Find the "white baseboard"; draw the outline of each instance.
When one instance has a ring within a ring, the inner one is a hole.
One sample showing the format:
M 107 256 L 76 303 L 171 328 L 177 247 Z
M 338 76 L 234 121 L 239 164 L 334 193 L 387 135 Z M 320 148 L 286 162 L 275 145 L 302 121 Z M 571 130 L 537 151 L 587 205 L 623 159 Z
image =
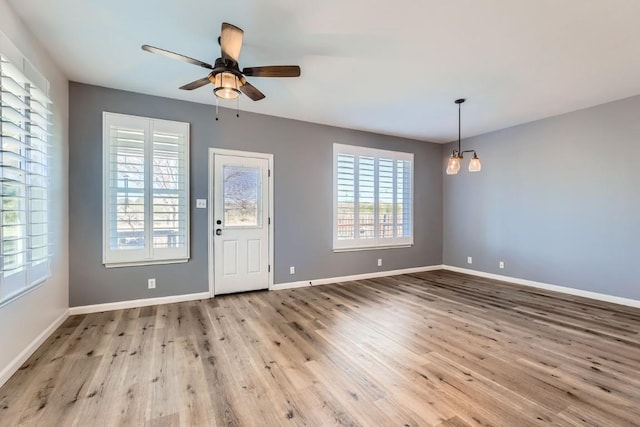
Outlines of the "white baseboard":
M 508 282 L 531 287 L 563 293 L 617 304 L 640 308 L 640 300 L 636 300 L 599 293 L 550 284 L 539 282 L 518 278 L 490 273 L 447 265 L 443 265 L 442 268 L 447 270 L 497 280 Z
M 405 274 L 430 271 L 443 269 L 443 265 L 435 265 L 433 266 L 428 266 L 403 269 L 382 271 L 360 274 L 330 278 L 316 279 L 301 281 L 284 283 L 273 285 L 269 290 L 279 290 L 296 288 L 314 286 L 367 279 L 380 277 L 384 277 Z
M 160 297 L 153 298 L 132 300 L 109 303 L 72 307 L 69 308 L 70 315 L 86 314 L 107 311 L 143 307 L 147 306 L 182 302 L 196 300 L 207 299 L 211 298 L 209 292 L 200 292 L 202 293 L 197 293 Z
M 11 377 L 29 358 L 51 334 L 53 334 L 58 327 L 69 317 L 69 311 L 67 309 L 39 335 L 21 352 L 0 372 L 0 387 L 6 383 Z

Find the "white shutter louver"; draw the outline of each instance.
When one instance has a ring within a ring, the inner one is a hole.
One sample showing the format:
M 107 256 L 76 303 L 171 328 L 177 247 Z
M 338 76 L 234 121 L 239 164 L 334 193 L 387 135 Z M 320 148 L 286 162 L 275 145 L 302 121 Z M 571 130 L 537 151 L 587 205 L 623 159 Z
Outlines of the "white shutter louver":
M 411 213 L 412 211 L 411 166 L 411 162 L 407 160 L 396 160 L 396 172 L 395 176 L 396 182 L 396 195 L 395 200 L 396 218 L 396 237 L 410 237 L 412 233 Z
M 355 238 L 355 221 L 357 213 L 355 199 L 356 201 L 355 184 L 356 180 L 355 165 L 355 156 L 347 154 L 339 154 L 337 158 L 337 201 L 337 229 L 336 234 L 338 240 L 351 240 Z
M 110 194 L 109 203 L 109 245 L 111 250 L 127 250 L 144 249 L 145 245 L 145 145 L 144 141 L 145 129 L 141 128 L 112 126 L 109 155 L 109 190 Z
M 378 158 L 378 234 L 380 239 L 394 238 L 394 226 L 395 222 L 394 207 L 394 163 L 393 159 L 383 158 Z
M 358 212 L 359 210 L 358 220 L 357 239 L 373 239 L 375 235 L 375 158 L 367 156 L 358 156 Z
M 4 57 L 0 55 L 0 190 L 2 215 L 0 219 L 1 254 L 0 305 L 18 296 L 42 282 L 49 276 L 50 242 L 48 222 L 49 206 L 49 121 L 51 100 Z
M 181 248 L 185 246 L 187 232 L 185 210 L 185 159 L 186 155 L 185 146 L 180 135 L 154 132 L 153 137 L 153 247 L 158 248 Z

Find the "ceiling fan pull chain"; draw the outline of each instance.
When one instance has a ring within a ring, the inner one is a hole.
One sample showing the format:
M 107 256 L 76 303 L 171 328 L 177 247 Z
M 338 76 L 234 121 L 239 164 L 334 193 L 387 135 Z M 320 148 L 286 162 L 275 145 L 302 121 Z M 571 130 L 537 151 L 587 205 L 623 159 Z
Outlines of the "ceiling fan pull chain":
M 216 115 L 215 120 L 217 121 L 219 120 L 218 115 L 218 108 L 219 102 L 218 104 L 218 99 L 216 96 L 216 102 L 215 113 L 215 117 Z
M 236 117 L 239 118 L 239 98 L 237 98 L 236 101 Z

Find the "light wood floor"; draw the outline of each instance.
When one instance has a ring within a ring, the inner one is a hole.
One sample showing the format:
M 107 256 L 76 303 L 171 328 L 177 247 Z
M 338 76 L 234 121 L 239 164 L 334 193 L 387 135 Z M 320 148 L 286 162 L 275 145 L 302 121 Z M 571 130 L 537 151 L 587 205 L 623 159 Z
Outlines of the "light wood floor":
M 640 425 L 640 310 L 442 271 L 283 291 L 252 293 L 191 302 L 70 317 L 0 391 L 0 426 L 54 426 L 79 425 L 137 426 L 282 425 L 444 426 L 613 425 Z

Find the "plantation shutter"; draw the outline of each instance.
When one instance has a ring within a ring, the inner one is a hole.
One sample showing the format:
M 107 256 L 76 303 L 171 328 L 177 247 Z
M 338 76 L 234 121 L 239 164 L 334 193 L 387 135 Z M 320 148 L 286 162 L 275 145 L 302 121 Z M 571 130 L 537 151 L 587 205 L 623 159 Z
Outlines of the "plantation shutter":
M 396 212 L 394 208 L 394 160 L 382 157 L 378 159 L 378 230 L 380 239 L 392 239 L 395 235 L 394 225 L 396 222 Z
M 334 144 L 334 250 L 346 250 L 363 248 L 408 245 L 413 244 L 412 223 L 412 174 L 413 154 Z
M 411 186 L 412 182 L 412 162 L 408 160 L 396 160 L 395 178 L 396 186 L 394 210 L 395 214 L 395 225 L 396 227 L 395 238 L 412 238 L 412 213 L 413 191 Z
M 105 167 L 105 233 L 104 263 L 109 267 L 151 263 L 184 262 L 189 258 L 189 205 L 188 182 L 189 125 L 184 123 L 107 113 L 104 113 Z
M 127 251 L 132 252 L 139 251 L 139 253 L 130 253 L 129 256 L 143 256 L 146 242 L 145 225 L 146 186 L 145 181 L 145 140 L 148 132 L 145 126 L 135 121 L 123 121 L 110 125 L 110 135 L 108 159 L 108 174 L 109 198 L 108 203 L 109 215 L 109 250 L 114 251 Z
M 358 209 L 359 213 L 358 218 L 358 226 L 356 235 L 356 239 L 362 240 L 375 238 L 375 212 L 376 208 L 375 203 L 375 182 L 376 178 L 375 173 L 375 158 L 370 156 L 365 156 L 361 155 L 357 157 L 358 175 Z
M 183 136 L 174 132 L 164 132 L 154 131 L 153 136 L 153 246 L 160 249 L 179 248 L 185 248 L 187 236 L 186 197 L 186 158 L 187 154 Z
M 355 202 L 356 198 L 356 186 L 355 155 L 338 153 L 337 158 L 336 201 L 337 230 L 336 235 L 337 240 L 351 240 L 355 239 L 357 207 Z
M 0 136 L 1 140 L 0 155 L 0 193 L 2 214 L 0 218 L 1 257 L 0 266 L 0 304 L 16 297 L 45 280 L 50 274 L 50 242 L 48 221 L 49 213 L 49 153 L 50 101 L 44 92 L 36 87 L 28 78 L 5 57 L 0 54 Z

